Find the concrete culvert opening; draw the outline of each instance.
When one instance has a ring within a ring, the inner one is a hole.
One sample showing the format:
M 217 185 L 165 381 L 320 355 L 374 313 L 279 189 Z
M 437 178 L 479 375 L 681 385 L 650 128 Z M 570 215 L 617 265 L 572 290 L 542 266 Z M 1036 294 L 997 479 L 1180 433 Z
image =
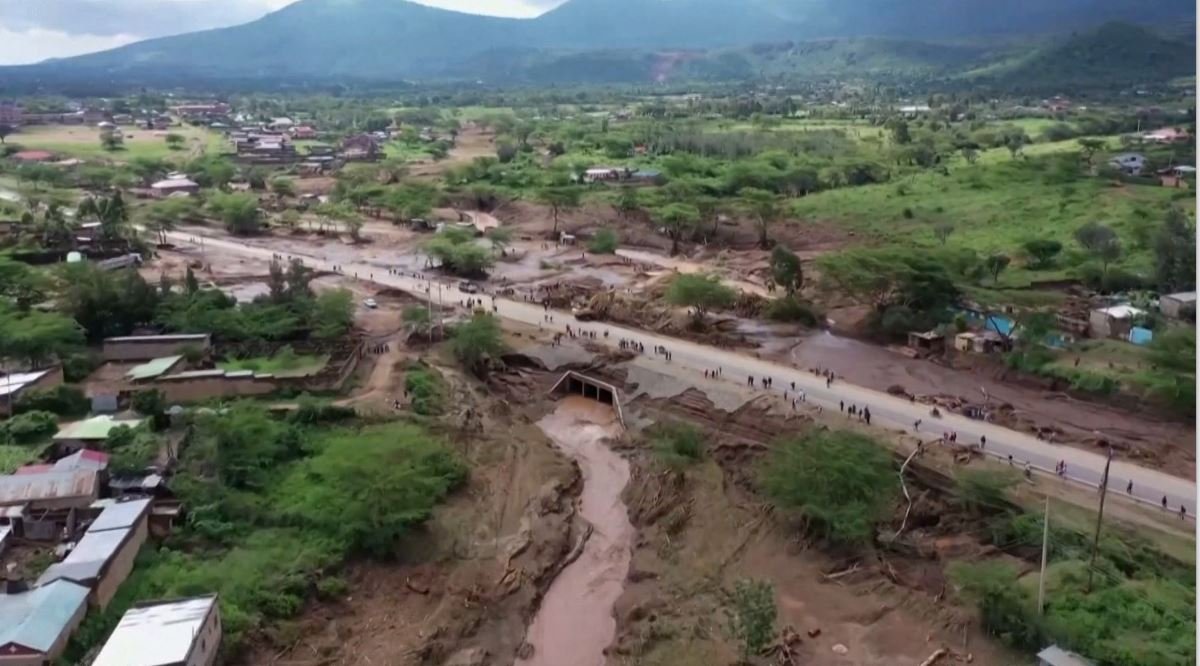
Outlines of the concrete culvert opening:
M 611 384 L 574 371 L 568 371 L 559 379 L 551 390 L 551 393 L 567 395 L 581 395 L 586 398 L 611 406 L 617 412 L 618 418 L 623 425 L 623 416 L 620 403 L 618 390 Z

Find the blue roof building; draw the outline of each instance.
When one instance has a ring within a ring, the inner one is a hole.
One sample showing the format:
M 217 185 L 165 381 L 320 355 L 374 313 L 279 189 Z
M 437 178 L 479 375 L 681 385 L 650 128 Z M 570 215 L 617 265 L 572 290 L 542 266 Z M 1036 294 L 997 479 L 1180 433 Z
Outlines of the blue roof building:
M 49 584 L 14 594 L 0 594 L 0 661 L 10 658 L 15 659 L 28 656 L 32 662 L 40 658 L 50 663 L 60 656 L 74 630 L 86 614 L 89 589 L 68 580 L 59 580 Z

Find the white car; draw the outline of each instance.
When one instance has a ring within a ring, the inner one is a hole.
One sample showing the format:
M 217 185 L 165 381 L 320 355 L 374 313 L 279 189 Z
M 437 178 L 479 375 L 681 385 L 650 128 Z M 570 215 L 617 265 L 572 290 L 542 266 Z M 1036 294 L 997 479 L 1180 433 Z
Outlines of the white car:
M 379 306 L 374 298 L 368 298 L 363 301 L 364 306 L 369 309 L 375 309 Z

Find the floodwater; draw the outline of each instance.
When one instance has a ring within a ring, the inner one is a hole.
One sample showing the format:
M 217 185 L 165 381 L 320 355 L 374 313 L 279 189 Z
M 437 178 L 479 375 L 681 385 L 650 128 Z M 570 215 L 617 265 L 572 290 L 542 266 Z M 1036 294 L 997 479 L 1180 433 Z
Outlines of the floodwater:
M 580 515 L 594 528 L 579 557 L 565 568 L 551 584 L 528 630 L 526 641 L 534 647 L 533 656 L 515 661 L 517 666 L 605 666 L 604 650 L 613 642 L 616 626 L 612 608 L 622 592 L 630 564 L 634 534 L 621 494 L 629 480 L 629 464 L 603 442 L 619 433 L 620 426 L 611 408 L 580 396 L 571 396 L 561 402 L 556 411 L 539 421 L 538 425 L 559 448 L 577 462 L 582 472 L 583 488 L 580 500 Z
M 21 195 L 17 192 L 0 186 L 0 200 L 5 200 L 15 202 L 19 202 L 21 199 Z

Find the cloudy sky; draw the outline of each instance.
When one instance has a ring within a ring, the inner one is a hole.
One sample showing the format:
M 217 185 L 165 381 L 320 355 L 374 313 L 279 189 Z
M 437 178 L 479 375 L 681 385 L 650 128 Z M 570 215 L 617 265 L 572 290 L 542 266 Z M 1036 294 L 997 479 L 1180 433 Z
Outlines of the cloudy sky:
M 247 22 L 298 0 L 0 0 L 0 65 L 38 62 L 47 58 L 75 55 L 110 48 L 142 39 Z M 424 4 L 474 13 L 508 16 L 534 16 L 558 4 L 562 0 L 419 0 Z

